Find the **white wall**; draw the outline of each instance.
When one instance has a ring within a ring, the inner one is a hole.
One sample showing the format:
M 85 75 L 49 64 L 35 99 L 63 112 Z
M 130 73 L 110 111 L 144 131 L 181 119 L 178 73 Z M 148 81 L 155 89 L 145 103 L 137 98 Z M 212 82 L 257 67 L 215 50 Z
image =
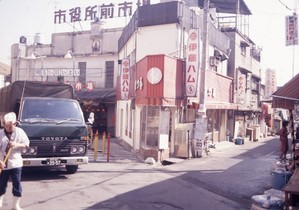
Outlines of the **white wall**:
M 119 57 L 121 59 L 128 56 L 134 52 L 135 48 L 135 44 L 136 42 L 138 47 L 136 57 L 136 62 L 144 58 L 145 56 L 150 55 L 159 54 L 163 54 L 175 57 L 178 53 L 180 49 L 180 39 L 179 41 L 180 34 L 180 30 L 177 26 L 177 24 L 168 24 L 166 25 L 161 25 L 153 26 L 138 28 L 138 30 L 129 40 L 126 44 L 123 49 L 120 50 Z

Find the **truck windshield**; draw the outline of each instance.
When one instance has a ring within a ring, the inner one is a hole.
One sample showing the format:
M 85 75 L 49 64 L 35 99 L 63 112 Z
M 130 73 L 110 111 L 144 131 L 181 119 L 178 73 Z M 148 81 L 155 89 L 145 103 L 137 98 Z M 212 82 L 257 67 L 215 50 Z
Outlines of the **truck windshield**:
M 43 100 L 25 99 L 24 102 L 21 115 L 20 117 L 20 121 L 32 123 L 43 122 L 49 122 L 54 121 L 58 123 L 71 122 L 79 122 L 83 123 L 83 117 L 80 105 L 76 101 L 68 100 Z

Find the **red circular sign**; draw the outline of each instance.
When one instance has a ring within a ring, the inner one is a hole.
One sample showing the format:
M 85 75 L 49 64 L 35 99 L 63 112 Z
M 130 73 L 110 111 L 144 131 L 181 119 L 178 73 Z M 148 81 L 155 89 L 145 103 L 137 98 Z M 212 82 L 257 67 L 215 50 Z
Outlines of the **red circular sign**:
M 190 35 L 190 39 L 192 40 L 196 40 L 197 38 L 197 33 L 196 32 L 192 32 Z

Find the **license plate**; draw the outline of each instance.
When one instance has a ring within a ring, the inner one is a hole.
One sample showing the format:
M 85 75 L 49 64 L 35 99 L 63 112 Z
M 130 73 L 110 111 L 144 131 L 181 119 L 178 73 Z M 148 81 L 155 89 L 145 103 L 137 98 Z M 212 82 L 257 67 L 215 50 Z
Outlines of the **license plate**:
M 59 159 L 47 159 L 47 165 L 60 165 L 61 164 L 61 160 Z

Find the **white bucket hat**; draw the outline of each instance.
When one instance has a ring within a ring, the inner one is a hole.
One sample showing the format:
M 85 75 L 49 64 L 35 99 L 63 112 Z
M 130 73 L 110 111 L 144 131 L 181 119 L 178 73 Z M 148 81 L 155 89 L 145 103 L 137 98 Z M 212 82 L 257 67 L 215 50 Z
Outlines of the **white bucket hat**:
M 4 115 L 4 123 L 6 124 L 7 123 L 11 123 L 12 124 L 16 123 L 16 114 L 13 112 L 11 112 Z

